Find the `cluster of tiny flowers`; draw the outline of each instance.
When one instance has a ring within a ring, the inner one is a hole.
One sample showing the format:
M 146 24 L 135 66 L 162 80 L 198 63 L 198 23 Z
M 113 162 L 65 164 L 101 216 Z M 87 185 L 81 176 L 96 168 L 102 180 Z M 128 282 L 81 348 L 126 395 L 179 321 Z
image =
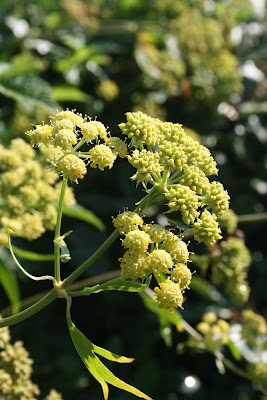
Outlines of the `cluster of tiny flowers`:
M 123 246 L 126 250 L 123 256 L 119 260 L 123 278 L 134 280 L 140 278 L 143 280 L 152 274 L 158 279 L 162 274 L 166 275 L 166 280 L 160 283 L 155 289 L 159 306 L 167 309 L 171 311 L 175 308 L 182 306 L 183 294 L 188 287 L 191 281 L 192 274 L 187 265 L 189 254 L 186 243 L 168 230 L 156 224 L 145 224 L 142 218 L 137 214 L 133 212 L 125 211 L 112 220 L 114 225 L 124 237 L 122 241 Z
M 53 118 L 50 125 L 37 125 L 31 130 L 27 132 L 31 139 L 32 146 L 49 148 L 47 160 L 57 168 L 57 172 L 65 178 L 77 183 L 79 179 L 83 179 L 87 171 L 87 163 L 90 167 L 99 169 L 102 171 L 106 168 L 112 168 L 115 160 L 118 156 L 122 158 L 127 157 L 127 146 L 122 140 L 116 137 L 111 137 L 105 126 L 100 122 L 69 110 L 59 112 Z M 85 144 L 91 147 L 85 151 L 78 150 Z
M 261 362 L 257 363 L 252 363 L 248 364 L 246 369 L 249 376 L 252 381 L 258 385 L 262 387 L 265 392 L 267 391 L 267 363 Z
M 231 234 L 236 230 L 238 222 L 238 217 L 232 209 L 229 209 L 226 211 L 221 215 L 218 218 L 219 225 L 222 230 L 229 234 Z
M 150 117 L 139 111 L 126 113 L 127 122 L 119 124 L 122 133 L 130 140 L 129 146 L 134 148 L 127 158 L 129 163 L 136 169 L 136 173 L 131 177 L 138 183 L 142 183 L 147 191 L 151 189 L 146 185 L 151 185 L 163 198 L 165 197 L 168 203 L 169 212 L 180 211 L 183 222 L 192 228 L 196 241 L 202 242 L 211 247 L 221 238 L 221 231 L 217 219 L 221 215 L 229 208 L 229 196 L 221 183 L 214 181 L 210 183 L 209 176 L 218 174 L 215 161 L 207 148 L 201 145 L 198 141 L 187 135 L 181 125 L 168 122 L 162 122 L 158 119 Z
M 212 312 L 208 312 L 203 315 L 202 320 L 195 328 L 200 332 L 204 339 L 197 345 L 206 350 L 213 352 L 221 349 L 223 345 L 227 344 L 229 340 L 228 335 L 229 330 L 230 326 L 225 320 L 218 319 L 216 314 Z
M 200 268 L 205 275 L 210 264 L 211 266 L 211 281 L 217 286 L 222 286 L 225 292 L 235 304 L 240 304 L 245 303 L 248 299 L 250 291 L 247 280 L 248 269 L 251 263 L 251 257 L 249 251 L 244 242 L 244 240 L 237 237 L 229 237 L 225 240 L 220 241 L 219 245 L 214 247 L 209 254 L 201 256 L 194 255 L 192 258 L 193 263 Z
M 267 327 L 266 320 L 262 316 L 255 313 L 251 310 L 247 309 L 242 312 L 242 337 L 246 340 L 249 345 L 254 346 L 263 347 L 266 351 L 267 347 L 267 341 L 266 343 L 267 335 Z
M 58 182 L 58 174 L 53 171 L 48 169 L 43 155 L 35 152 L 30 145 L 20 138 L 11 141 L 9 148 L 0 146 L 0 170 L 1 174 L 0 187 L 1 206 L 0 219 L 0 245 L 6 245 L 8 241 L 7 228 L 11 229 L 15 234 L 28 240 L 34 240 L 41 236 L 47 229 L 52 230 L 55 226 L 57 213 L 56 204 L 58 200 L 60 191 L 60 183 Z M 75 203 L 75 199 L 71 188 L 67 188 L 65 201 L 65 205 L 70 205 Z
M 13 344 L 10 343 L 10 335 L 8 327 L 0 328 L 0 398 L 7 400 L 32 400 L 37 399 L 37 397 L 40 393 L 38 386 L 31 381 L 32 369 L 33 360 L 29 356 L 28 352 L 21 341 L 18 341 Z M 63 400 L 60 394 L 54 390 L 50 390 L 50 394 L 43 400 Z

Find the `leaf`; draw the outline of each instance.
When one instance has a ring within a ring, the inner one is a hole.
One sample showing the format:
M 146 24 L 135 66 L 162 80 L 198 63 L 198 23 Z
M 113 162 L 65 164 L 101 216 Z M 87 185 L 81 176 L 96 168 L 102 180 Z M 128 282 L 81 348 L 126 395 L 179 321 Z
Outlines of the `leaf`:
M 57 105 L 54 101 L 52 97 L 52 93 L 50 85 L 45 81 L 39 77 L 35 77 L 24 75 L 16 75 L 18 76 L 4 77 L 0 78 L 0 92 L 5 96 L 13 99 L 17 101 L 20 107 L 27 112 L 35 112 L 38 107 L 43 107 L 52 112 L 55 112 Z
M 48 261 L 53 261 L 54 259 L 54 254 L 41 254 L 18 248 L 19 247 L 13 246 L 12 246 L 14 253 L 18 256 L 24 259 L 26 259 L 39 262 Z
M 69 101 L 86 102 L 88 101 L 90 97 L 85 93 L 78 88 L 77 87 L 67 86 L 55 86 L 52 91 L 54 99 L 59 102 Z
M 20 294 L 18 282 L 16 275 L 13 271 L 7 268 L 4 263 L 0 260 L 0 282 L 8 297 L 11 304 L 13 314 L 18 313 L 20 308 Z
M 176 309 L 172 312 L 171 312 L 166 309 L 161 308 L 158 306 L 157 301 L 150 297 L 147 292 L 143 292 L 139 294 L 141 295 L 141 296 L 145 306 L 151 311 L 157 314 L 161 318 L 163 318 L 171 323 L 176 326 L 179 326 L 182 320 L 182 318 L 180 314 Z M 150 293 L 154 295 L 154 291 L 150 291 L 153 293 Z
M 138 397 L 149 400 L 153 400 L 151 398 L 139 390 L 117 378 L 99 359 L 95 354 L 95 348 L 93 344 L 84 336 L 82 332 L 78 330 L 71 320 L 69 309 L 67 308 L 66 316 L 69 329 L 72 340 L 75 347 L 81 359 L 89 371 L 101 385 L 103 391 L 104 399 L 107 400 L 108 398 L 109 391 L 107 383 L 126 391 L 130 392 Z M 105 349 L 101 349 L 101 353 L 102 351 Z
M 75 205 L 67 207 L 65 205 L 63 208 L 63 214 L 69 217 L 75 218 L 86 222 L 94 226 L 101 231 L 105 231 L 107 229 L 106 228 L 103 222 L 91 211 L 79 205 L 75 204 Z
M 237 347 L 233 341 L 229 340 L 228 345 L 229 348 L 235 360 L 240 361 L 242 358 L 242 356 Z
M 123 356 L 117 355 L 105 349 L 100 347 L 93 344 L 92 343 L 94 352 L 103 357 L 111 361 L 117 362 L 120 363 L 130 363 L 134 361 L 134 358 L 130 358 Z
M 104 290 L 114 290 L 132 292 L 140 292 L 145 290 L 149 285 L 151 281 L 151 276 L 147 279 L 145 284 L 142 284 L 130 281 L 125 280 L 123 277 L 118 277 L 99 285 L 99 289 Z
M 101 291 L 118 290 L 116 291 L 138 292 L 144 291 L 149 285 L 151 281 L 151 277 L 149 277 L 146 281 L 146 283 L 142 284 L 130 281 L 125 280 L 123 277 L 118 277 L 106 282 L 102 284 L 98 284 L 92 287 L 86 287 L 80 291 L 72 292 L 70 292 L 71 296 L 74 296 L 89 295 L 93 293 L 98 293 Z

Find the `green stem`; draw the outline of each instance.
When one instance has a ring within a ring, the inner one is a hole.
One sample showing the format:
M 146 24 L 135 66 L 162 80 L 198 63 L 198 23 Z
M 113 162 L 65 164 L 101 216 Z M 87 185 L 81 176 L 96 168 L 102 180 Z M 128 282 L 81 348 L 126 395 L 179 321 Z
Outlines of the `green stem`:
M 251 379 L 249 375 L 244 371 L 238 367 L 228 359 L 224 357 L 224 356 L 221 352 L 220 354 L 220 358 L 223 363 L 225 366 L 227 368 L 238 375 L 250 381 L 251 381 Z
M 64 197 L 67 185 L 67 181 L 69 181 L 65 178 L 63 178 L 61 188 L 60 198 L 59 201 L 57 213 L 57 217 L 55 230 L 54 245 L 54 273 L 56 281 L 59 282 L 61 281 L 60 272 L 60 248 L 57 242 L 57 240 L 60 235 L 61 224 L 63 207 L 64 201 Z
M 45 296 L 36 303 L 24 310 L 12 316 L 4 318 L 5 319 L 0 320 L 0 328 L 13 325 L 22 321 L 32 316 L 40 311 L 52 302 L 57 298 L 57 293 L 55 289 L 53 289 Z
M 238 215 L 238 223 L 256 222 L 266 221 L 267 219 L 267 212 L 264 213 L 252 214 Z
M 72 150 L 72 153 L 75 153 L 77 150 L 79 148 L 84 144 L 86 143 L 86 139 L 83 137 L 78 143 Z
M 40 262 L 45 261 L 53 261 L 54 259 L 54 254 L 41 254 L 26 250 L 21 249 L 13 245 L 12 244 L 13 251 L 16 255 L 24 259 Z

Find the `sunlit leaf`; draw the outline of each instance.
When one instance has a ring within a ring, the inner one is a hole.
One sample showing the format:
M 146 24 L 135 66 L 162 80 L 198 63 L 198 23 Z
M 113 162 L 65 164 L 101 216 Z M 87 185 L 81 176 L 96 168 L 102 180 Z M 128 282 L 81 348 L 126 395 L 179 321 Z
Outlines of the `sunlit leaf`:
M 94 226 L 101 231 L 105 231 L 106 229 L 104 223 L 91 211 L 77 204 L 75 204 L 75 205 L 67 207 L 63 207 L 63 214 L 67 216 L 81 220 L 86 222 Z
M 237 347 L 233 341 L 229 340 L 228 345 L 229 348 L 235 360 L 240 361 L 242 358 L 242 356 L 239 351 Z
M 54 99 L 59 102 L 72 101 L 83 102 L 87 102 L 89 98 L 89 96 L 78 88 L 77 87 L 65 86 L 55 86 L 52 91 Z
M 95 354 L 95 349 L 93 344 L 84 336 L 82 332 L 78 330 L 71 320 L 70 314 L 67 308 L 67 321 L 71 337 L 74 345 L 81 359 L 89 371 L 101 385 L 102 387 L 104 398 L 106 400 L 108 399 L 108 392 L 109 392 L 107 384 L 108 383 L 123 390 L 127 391 L 139 397 L 144 399 L 151 400 L 151 398 L 139 390 L 132 386 L 124 382 L 115 376 L 99 359 Z
M 134 358 L 130 358 L 123 356 L 117 355 L 105 349 L 100 347 L 93 344 L 93 351 L 99 355 L 111 361 L 117 362 L 120 363 L 130 363 L 134 361 Z

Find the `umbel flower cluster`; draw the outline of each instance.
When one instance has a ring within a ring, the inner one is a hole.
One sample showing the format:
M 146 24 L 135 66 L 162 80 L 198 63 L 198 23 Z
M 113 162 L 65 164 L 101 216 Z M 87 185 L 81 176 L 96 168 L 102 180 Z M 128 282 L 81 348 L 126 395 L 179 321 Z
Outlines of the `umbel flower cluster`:
M 160 286 L 155 288 L 159 306 L 171 310 L 182 305 L 184 291 L 190 284 L 192 275 L 190 270 L 187 266 L 187 262 L 189 258 L 189 254 L 186 243 L 168 230 L 156 224 L 145 224 L 143 220 L 138 214 L 129 211 L 125 211 L 113 219 L 114 226 L 120 230 L 124 237 L 122 241 L 123 246 L 126 250 L 123 256 L 119 259 L 123 278 L 134 280 L 138 278 L 144 279 L 153 273 Z
M 29 356 L 28 352 L 21 341 L 18 341 L 13 344 L 10 343 L 10 333 L 8 327 L 0 328 L 0 398 L 7 400 L 32 400 L 37 399 L 40 392 L 38 386 L 31 381 L 32 369 L 33 360 Z M 52 389 L 48 395 L 43 400 L 63 400 L 61 395 L 56 390 Z
M 218 173 L 215 161 L 207 148 L 201 145 L 195 140 L 187 135 L 181 125 L 168 122 L 163 122 L 158 119 L 152 118 L 141 112 L 126 113 L 127 122 L 119 125 L 122 132 L 130 141 L 130 147 L 135 148 L 127 158 L 130 164 L 136 169 L 136 173 L 131 177 L 138 183 L 142 183 L 146 190 L 153 192 L 156 198 L 165 198 L 170 212 L 180 212 L 184 223 L 192 228 L 195 240 L 199 242 L 204 242 L 206 246 L 213 246 L 221 237 L 221 232 L 216 218 L 229 208 L 229 196 L 221 183 L 216 181 L 210 182 L 209 177 Z
M 60 183 L 58 183 L 58 175 L 53 171 L 48 169 L 43 155 L 35 152 L 30 145 L 20 138 L 11 141 L 9 148 L 6 148 L 0 145 L 0 170 L 1 174 L 0 185 L 1 211 L 0 216 L 0 245 L 6 245 L 8 241 L 7 230 L 9 228 L 19 236 L 29 240 L 34 240 L 41 236 L 47 229 L 51 230 L 55 227 L 57 211 L 56 206 L 59 197 L 60 189 Z M 75 199 L 71 188 L 68 187 L 65 198 L 65 205 L 75 204 Z M 41 151 L 47 149 L 40 148 Z
M 203 338 L 200 342 L 197 342 L 197 346 L 208 351 L 213 352 L 217 350 L 221 350 L 224 345 L 228 344 L 229 339 L 228 335 L 230 327 L 228 323 L 224 320 L 217 317 L 217 315 L 213 312 L 208 312 L 203 315 L 202 320 L 196 327 L 197 331 L 202 334 Z M 192 346 L 196 344 L 194 338 L 190 338 Z
M 211 281 L 218 286 L 222 286 L 225 292 L 235 304 L 240 304 L 245 303 L 248 299 L 250 291 L 247 279 L 248 269 L 251 263 L 251 257 L 249 251 L 244 242 L 244 240 L 237 237 L 228 237 L 226 240 L 220 241 L 219 245 L 215 247 L 209 254 L 201 256 L 195 255 L 192 258 L 193 263 L 200 268 L 202 273 L 205 275 L 210 264 L 211 266 Z
M 251 310 L 247 309 L 242 312 L 242 336 L 250 346 L 256 346 L 260 347 L 265 351 L 267 348 L 267 325 L 266 320 L 262 316 L 257 314 Z
M 58 112 L 52 120 L 50 125 L 38 125 L 26 133 L 31 137 L 31 144 L 36 147 L 45 146 L 48 154 L 47 160 L 56 167 L 58 173 L 65 178 L 77 183 L 79 179 L 83 179 L 87 171 L 87 163 L 93 168 L 98 168 L 102 171 L 106 168 L 111 169 L 117 156 L 123 158 L 127 156 L 127 147 L 125 143 L 117 137 L 111 137 L 106 128 L 101 122 L 83 116 L 70 110 Z M 81 151 L 77 150 L 86 144 L 91 147 L 88 151 Z

